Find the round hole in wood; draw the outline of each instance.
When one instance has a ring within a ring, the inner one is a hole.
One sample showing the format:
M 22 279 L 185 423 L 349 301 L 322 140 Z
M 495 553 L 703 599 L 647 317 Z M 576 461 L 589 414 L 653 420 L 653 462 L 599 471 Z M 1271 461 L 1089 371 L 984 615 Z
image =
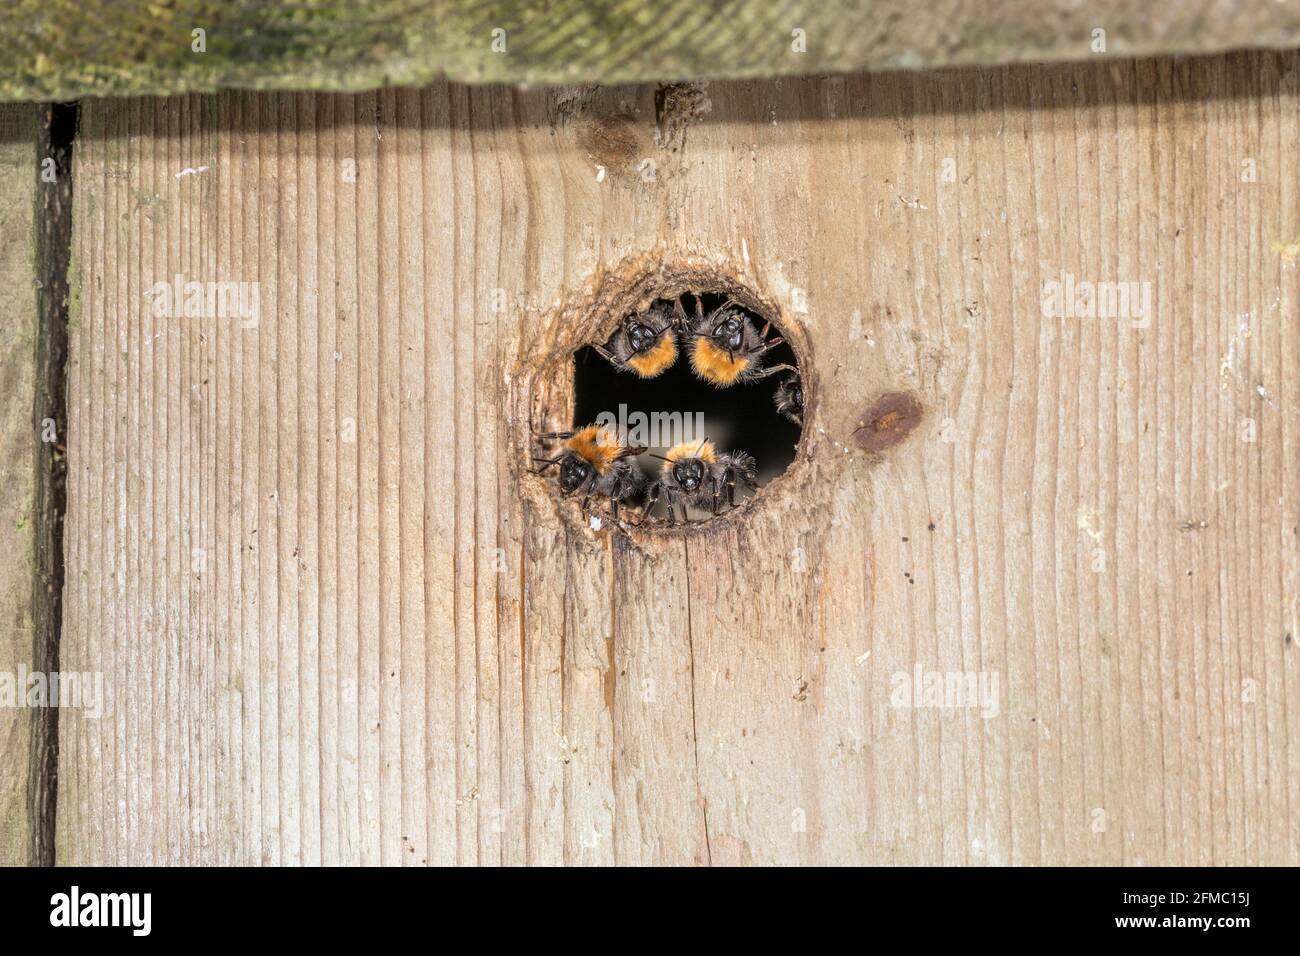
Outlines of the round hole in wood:
M 534 465 L 562 497 L 576 499 L 594 529 L 609 521 L 624 529 L 661 530 L 696 528 L 744 509 L 747 501 L 794 462 L 807 414 L 799 354 L 771 309 L 728 284 L 699 284 L 657 289 L 630 308 L 616 310 L 594 325 L 596 333 L 572 352 L 573 417 L 566 427 L 539 436 L 533 451 Z

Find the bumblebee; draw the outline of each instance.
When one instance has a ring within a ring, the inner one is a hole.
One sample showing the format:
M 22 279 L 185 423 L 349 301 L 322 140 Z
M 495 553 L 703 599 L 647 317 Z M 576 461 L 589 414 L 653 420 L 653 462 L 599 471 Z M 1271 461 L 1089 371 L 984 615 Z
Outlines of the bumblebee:
M 679 353 L 677 330 L 685 320 L 685 313 L 678 299 L 671 308 L 663 302 L 655 302 L 643 314 L 626 316 L 619 327 L 604 346 L 594 344 L 593 348 L 617 369 L 630 372 L 644 379 L 656 378 L 676 363 Z
M 802 427 L 804 410 L 804 393 L 800 376 L 796 373 L 782 380 L 777 389 L 774 396 L 774 402 L 777 412 L 796 425 Z
M 794 366 L 785 363 L 765 368 L 762 363 L 764 354 L 784 343 L 780 336 L 767 341 L 736 302 L 730 298 L 706 316 L 700 297 L 696 297 L 694 321 L 686 319 L 682 309 L 678 320 L 683 336 L 691 339 L 688 347 L 691 366 L 697 376 L 719 387 L 728 387 L 739 382 L 756 382 L 783 371 L 796 371 Z
M 550 467 L 558 465 L 558 485 L 564 497 L 579 491 L 583 493 L 582 510 L 587 510 L 591 497 L 596 496 L 609 498 L 613 520 L 618 521 L 620 503 L 640 492 L 646 479 L 635 457 L 648 450 L 643 446 L 625 446 L 613 431 L 597 425 L 589 425 L 577 430 L 547 433 L 537 436 L 544 441 L 558 441 L 563 451 L 554 458 L 534 457 L 534 462 L 542 462 L 540 467 L 530 471 L 534 474 L 544 474 Z
M 683 522 L 687 520 L 687 505 L 710 511 L 715 516 L 719 514 L 724 489 L 729 507 L 735 508 L 735 484 L 738 479 L 751 490 L 757 489 L 756 464 L 754 458 L 741 450 L 720 455 L 709 438 L 697 443 L 682 443 L 671 448 L 665 456 L 655 456 L 663 461 L 659 478 L 652 484 L 639 524 L 645 519 L 662 495 L 666 500 L 669 524 L 677 524 L 673 506 L 680 504 Z

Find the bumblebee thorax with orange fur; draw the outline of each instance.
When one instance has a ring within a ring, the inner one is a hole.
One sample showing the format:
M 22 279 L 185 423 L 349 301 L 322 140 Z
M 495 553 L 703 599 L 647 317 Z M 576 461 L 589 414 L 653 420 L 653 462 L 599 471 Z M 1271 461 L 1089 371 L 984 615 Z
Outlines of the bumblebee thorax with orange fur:
M 671 307 L 664 302 L 655 302 L 643 314 L 627 316 L 606 344 L 592 347 L 618 369 L 631 372 L 641 378 L 656 378 L 675 364 L 679 351 L 676 331 L 683 318 L 680 302 Z
M 645 478 L 635 458 L 646 450 L 645 446 L 625 446 L 613 430 L 592 423 L 572 431 L 547 433 L 537 436 L 543 441 L 559 441 L 562 452 L 554 457 L 534 456 L 534 461 L 541 463 L 541 467 L 532 470 L 534 474 L 545 474 L 549 468 L 558 466 L 557 482 L 562 495 L 567 496 L 576 492 L 582 493 L 584 511 L 593 496 L 609 499 L 612 517 L 617 521 L 621 502 L 639 492 Z
M 719 453 L 710 439 L 699 441 L 676 444 L 663 456 L 660 476 L 651 488 L 646 509 L 647 513 L 662 494 L 667 498 L 667 516 L 671 524 L 676 522 L 675 505 L 683 508 L 682 519 L 686 519 L 685 505 L 689 504 L 710 510 L 718 515 L 725 493 L 727 506 L 735 506 L 735 485 L 738 480 L 751 489 L 756 488 L 756 467 L 753 457 L 742 451 Z
M 692 369 L 698 377 L 718 387 L 728 387 L 741 382 L 757 381 L 783 370 L 793 370 L 793 366 L 783 365 L 764 367 L 763 358 L 770 350 L 783 343 L 780 335 L 767 342 L 745 312 L 729 300 L 708 314 L 704 313 L 701 301 L 697 296 L 695 318 L 683 325 L 683 333 L 691 337 L 689 352 Z
M 713 463 L 717 457 L 713 442 L 709 439 L 705 439 L 699 442 L 687 442 L 678 444 L 669 449 L 664 457 L 666 459 L 664 467 L 668 467 L 682 459 L 690 457 L 699 458 L 708 463 Z
M 751 364 L 748 358 L 730 353 L 715 345 L 712 339 L 702 336 L 696 338 L 691 346 L 690 359 L 692 368 L 699 377 L 716 385 L 727 386 L 734 384 Z
M 653 344 L 644 352 L 630 356 L 626 362 L 641 378 L 653 378 L 663 373 L 676 362 L 678 355 L 678 346 L 675 336 L 670 332 L 665 332 L 658 337 Z
M 562 443 L 564 447 L 589 462 L 599 475 L 606 474 L 615 461 L 624 453 L 624 447 L 614 432 L 599 425 L 589 425 L 577 431 Z

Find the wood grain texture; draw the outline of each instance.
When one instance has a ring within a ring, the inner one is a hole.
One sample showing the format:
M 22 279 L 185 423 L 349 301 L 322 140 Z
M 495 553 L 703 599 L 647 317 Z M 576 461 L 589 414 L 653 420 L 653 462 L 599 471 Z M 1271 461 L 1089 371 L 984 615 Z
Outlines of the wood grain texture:
M 652 87 L 516 90 L 452 86 L 352 96 L 242 94 L 86 105 L 77 155 L 78 334 L 73 346 L 65 668 L 106 671 L 109 715 L 63 722 L 58 847 L 66 863 L 1300 863 L 1300 711 L 1295 640 L 1300 591 L 1297 274 L 1300 58 L 1263 56 L 708 85 L 658 97 Z M 684 264 L 713 270 L 776 305 L 809 370 L 810 419 L 796 464 L 740 514 L 690 535 L 618 537 L 590 530 L 523 469 L 529 426 L 563 425 L 570 398 L 559 360 L 651 282 L 678 282 Z M 1044 316 L 1041 284 L 1065 272 L 1081 280 L 1150 282 L 1151 322 Z M 258 282 L 259 319 L 155 317 L 144 293 L 179 273 L 191 280 Z M 997 710 L 899 705 L 898 685 L 917 670 L 998 680 Z M 921 402 L 922 422 L 895 448 L 867 453 L 852 438 L 873 400 L 901 390 Z
M 32 607 L 33 591 L 33 524 L 36 432 L 33 421 L 37 352 L 36 264 L 33 219 L 37 205 L 39 112 L 33 105 L 0 105 L 0 285 L 7 291 L 0 301 L 0 487 L 6 492 L 0 499 L 0 585 L 0 673 L 15 682 L 20 669 L 34 667 Z M 31 858 L 33 827 L 30 788 L 32 765 L 33 711 L 22 707 L 0 706 L 0 866 L 23 865 Z
M 906 0 L 590 0 L 311 0 L 168 0 L 11 0 L 0 9 L 0 99 L 70 100 L 91 97 L 187 94 L 238 88 L 348 92 L 442 81 L 514 83 L 630 83 L 688 79 L 743 78 L 1090 59 L 1101 53 L 1111 57 L 1213 53 L 1241 49 L 1290 49 L 1300 43 L 1300 10 L 1275 0 L 1216 0 L 1156 5 L 1136 0 L 944 0 L 919 5 Z

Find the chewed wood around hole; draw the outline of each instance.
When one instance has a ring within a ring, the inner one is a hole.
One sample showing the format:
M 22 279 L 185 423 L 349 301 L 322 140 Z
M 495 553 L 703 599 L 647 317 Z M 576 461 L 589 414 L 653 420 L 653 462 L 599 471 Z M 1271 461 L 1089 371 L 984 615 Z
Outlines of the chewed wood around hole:
M 572 415 L 554 412 L 532 430 L 528 465 L 568 510 L 594 531 L 611 526 L 633 534 L 705 529 L 724 517 L 743 516 L 769 482 L 783 474 L 796 459 L 808 413 L 800 348 L 788 337 L 775 312 L 754 295 L 722 281 L 655 288 L 628 307 L 611 309 L 569 353 L 557 357 L 553 375 L 569 374 Z

